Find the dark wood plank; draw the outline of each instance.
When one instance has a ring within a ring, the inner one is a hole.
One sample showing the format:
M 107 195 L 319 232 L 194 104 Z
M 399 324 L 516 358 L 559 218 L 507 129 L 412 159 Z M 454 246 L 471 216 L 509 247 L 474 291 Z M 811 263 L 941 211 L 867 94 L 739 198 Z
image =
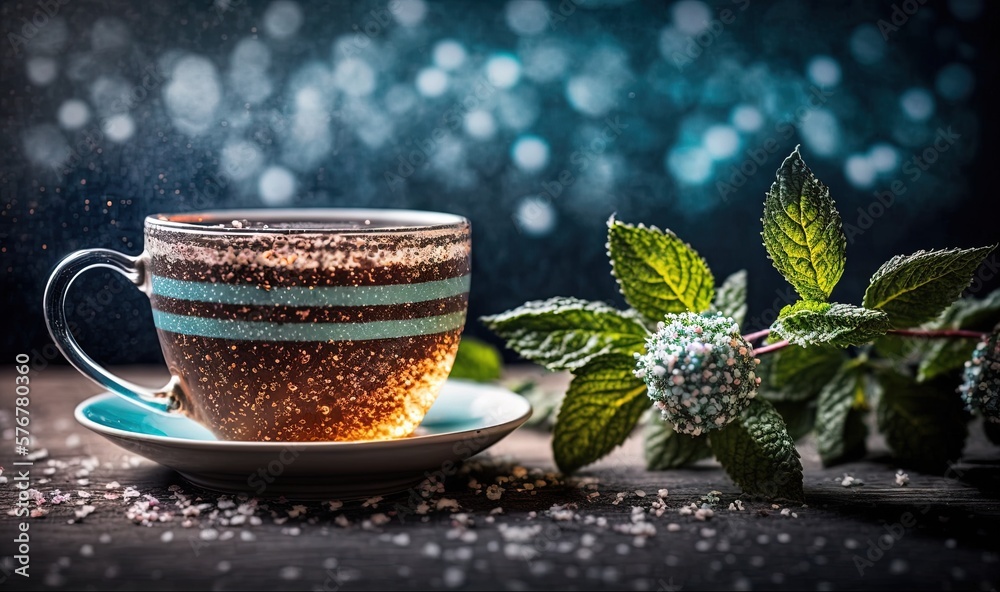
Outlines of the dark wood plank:
M 72 407 L 98 389 L 70 369 L 51 367 L 33 374 L 32 425 L 36 448 L 47 448 L 49 457 L 36 463 L 32 484 L 50 500 L 54 489 L 73 492 L 70 502 L 44 505 L 49 515 L 30 520 L 30 580 L 10 573 L 18 519 L 6 514 L 18 496 L 12 482 L 12 394 L 0 403 L 6 483 L 1 486 L 4 586 L 11 589 L 214 589 L 320 590 L 457 588 L 468 589 L 622 589 L 645 590 L 704 589 L 995 589 L 1000 573 L 1000 450 L 985 443 L 978 424 L 963 461 L 946 476 L 912 473 L 909 487 L 894 486 L 894 467 L 876 458 L 831 469 L 821 469 L 812 444 L 802 445 L 808 507 L 789 507 L 795 518 L 764 502 L 747 502 L 744 512 L 725 509 L 740 493 L 711 460 L 690 469 L 658 473 L 643 470 L 640 444 L 636 438 L 574 480 L 565 480 L 554 474 L 547 433 L 522 429 L 448 479 L 442 497 L 456 500 L 461 507 L 416 515 L 389 515 L 406 497 L 385 498 L 376 509 L 351 503 L 336 511 L 317 503 L 305 504 L 305 515 L 288 517 L 294 504 L 264 499 L 256 512 L 262 523 L 221 526 L 208 509 L 184 526 L 181 518 L 142 527 L 125 515 L 132 501 L 102 499 L 109 481 L 155 496 L 165 508 L 176 505 L 177 491 L 218 508 L 220 496 L 189 485 L 171 471 L 126 453 L 74 423 Z M 492 501 L 469 481 L 487 484 L 522 471 L 546 484 L 529 489 L 508 484 L 501 500 Z M 706 522 L 677 512 L 713 489 L 722 492 L 723 502 Z M 71 525 L 79 491 L 90 492 L 94 513 Z M 633 535 L 633 507 L 643 508 L 643 521 L 652 526 L 649 536 Z M 662 516 L 648 513 L 662 487 L 669 490 Z M 126 373 L 136 380 L 156 383 L 152 369 L 131 369 Z M 839 482 L 845 472 L 862 479 L 865 486 L 845 488 Z M 9 367 L 0 372 L 4 392 L 12 392 L 13 374 Z M 362 526 L 380 512 L 388 515 L 387 524 Z M 98 464 L 85 478 L 76 474 L 91 460 Z M 886 550 L 865 556 L 880 539 Z M 504 507 L 504 514 L 490 516 L 495 507 Z M 52 464 L 53 475 L 41 474 Z

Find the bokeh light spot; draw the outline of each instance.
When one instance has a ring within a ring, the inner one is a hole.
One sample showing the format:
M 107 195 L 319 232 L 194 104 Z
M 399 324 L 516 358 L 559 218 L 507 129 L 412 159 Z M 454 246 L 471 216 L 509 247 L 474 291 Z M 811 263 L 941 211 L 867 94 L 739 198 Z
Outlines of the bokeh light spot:
M 90 110 L 88 106 L 84 101 L 77 99 L 69 99 L 60 106 L 57 117 L 61 125 L 68 130 L 74 130 L 79 129 L 85 125 L 90 119 Z
M 520 64 L 516 58 L 508 54 L 500 54 L 492 57 L 488 60 L 485 67 L 487 79 L 489 83 L 498 88 L 505 89 L 512 87 L 520 80 L 521 68 Z
M 432 98 L 440 96 L 447 90 L 449 81 L 447 73 L 438 68 L 431 67 L 421 70 L 418 74 L 416 80 L 416 88 L 423 96 Z
M 900 106 L 906 116 L 912 120 L 917 121 L 925 121 L 933 115 L 935 108 L 934 99 L 930 92 L 922 88 L 913 88 L 904 92 L 900 98 Z
M 537 196 L 529 196 L 521 199 L 516 208 L 514 217 L 517 227 L 523 232 L 531 236 L 540 237 L 549 234 L 554 230 L 556 222 L 556 214 L 555 210 L 550 202 Z
M 273 166 L 265 170 L 260 179 L 258 188 L 261 200 L 268 206 L 275 206 L 286 205 L 290 203 L 295 192 L 296 182 L 292 173 L 283 167 Z
M 550 149 L 548 143 L 543 139 L 533 135 L 529 135 L 520 137 L 513 145 L 511 151 L 512 158 L 516 166 L 523 171 L 531 173 L 539 171 L 545 168 L 549 160 Z
M 276 40 L 285 40 L 296 34 L 303 22 L 303 13 L 298 4 L 289 0 L 277 0 L 269 5 L 263 16 L 263 28 L 267 35 Z

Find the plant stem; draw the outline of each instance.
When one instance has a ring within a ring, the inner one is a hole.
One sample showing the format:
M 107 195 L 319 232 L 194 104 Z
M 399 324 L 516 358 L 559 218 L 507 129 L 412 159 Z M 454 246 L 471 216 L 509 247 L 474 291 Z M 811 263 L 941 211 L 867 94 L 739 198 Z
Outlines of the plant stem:
M 748 342 L 752 342 L 765 337 L 770 334 L 770 329 L 764 329 L 759 331 L 742 336 Z
M 894 329 L 887 332 L 890 334 L 928 339 L 933 338 L 972 339 L 985 339 L 988 335 L 987 333 L 976 331 L 953 329 L 937 330 L 899 329 Z
M 789 341 L 783 340 L 778 342 L 771 344 L 765 346 L 754 350 L 754 355 L 757 356 L 765 354 L 779 350 L 789 345 Z

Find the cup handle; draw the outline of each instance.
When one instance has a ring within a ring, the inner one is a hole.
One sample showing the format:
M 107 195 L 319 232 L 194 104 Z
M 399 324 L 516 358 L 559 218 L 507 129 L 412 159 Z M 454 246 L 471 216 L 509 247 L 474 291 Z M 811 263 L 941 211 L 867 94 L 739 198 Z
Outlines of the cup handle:
M 58 349 L 77 370 L 103 387 L 127 399 L 157 412 L 172 412 L 180 409 L 181 401 L 178 376 L 172 376 L 169 382 L 162 389 L 150 389 L 131 383 L 112 374 L 89 357 L 80 346 L 70 330 L 65 311 L 65 301 L 69 288 L 77 277 L 84 272 L 96 268 L 108 268 L 120 273 L 145 292 L 146 282 L 145 264 L 146 260 L 143 256 L 133 257 L 108 249 L 87 249 L 72 253 L 59 262 L 49 279 L 44 294 L 44 315 L 48 330 Z

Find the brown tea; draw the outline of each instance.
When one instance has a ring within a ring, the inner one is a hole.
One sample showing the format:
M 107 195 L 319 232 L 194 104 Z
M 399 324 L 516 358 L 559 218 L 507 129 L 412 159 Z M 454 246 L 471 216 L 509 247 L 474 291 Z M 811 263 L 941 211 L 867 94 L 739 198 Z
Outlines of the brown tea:
M 451 369 L 465 319 L 470 274 L 470 228 L 466 220 L 447 215 L 448 224 L 434 224 L 430 214 L 386 211 L 312 220 L 304 213 L 256 218 L 221 219 L 216 215 L 173 216 L 146 226 L 146 243 L 154 318 L 168 366 L 180 382 L 180 408 L 227 440 L 283 441 L 391 439 L 410 435 L 428 410 Z

